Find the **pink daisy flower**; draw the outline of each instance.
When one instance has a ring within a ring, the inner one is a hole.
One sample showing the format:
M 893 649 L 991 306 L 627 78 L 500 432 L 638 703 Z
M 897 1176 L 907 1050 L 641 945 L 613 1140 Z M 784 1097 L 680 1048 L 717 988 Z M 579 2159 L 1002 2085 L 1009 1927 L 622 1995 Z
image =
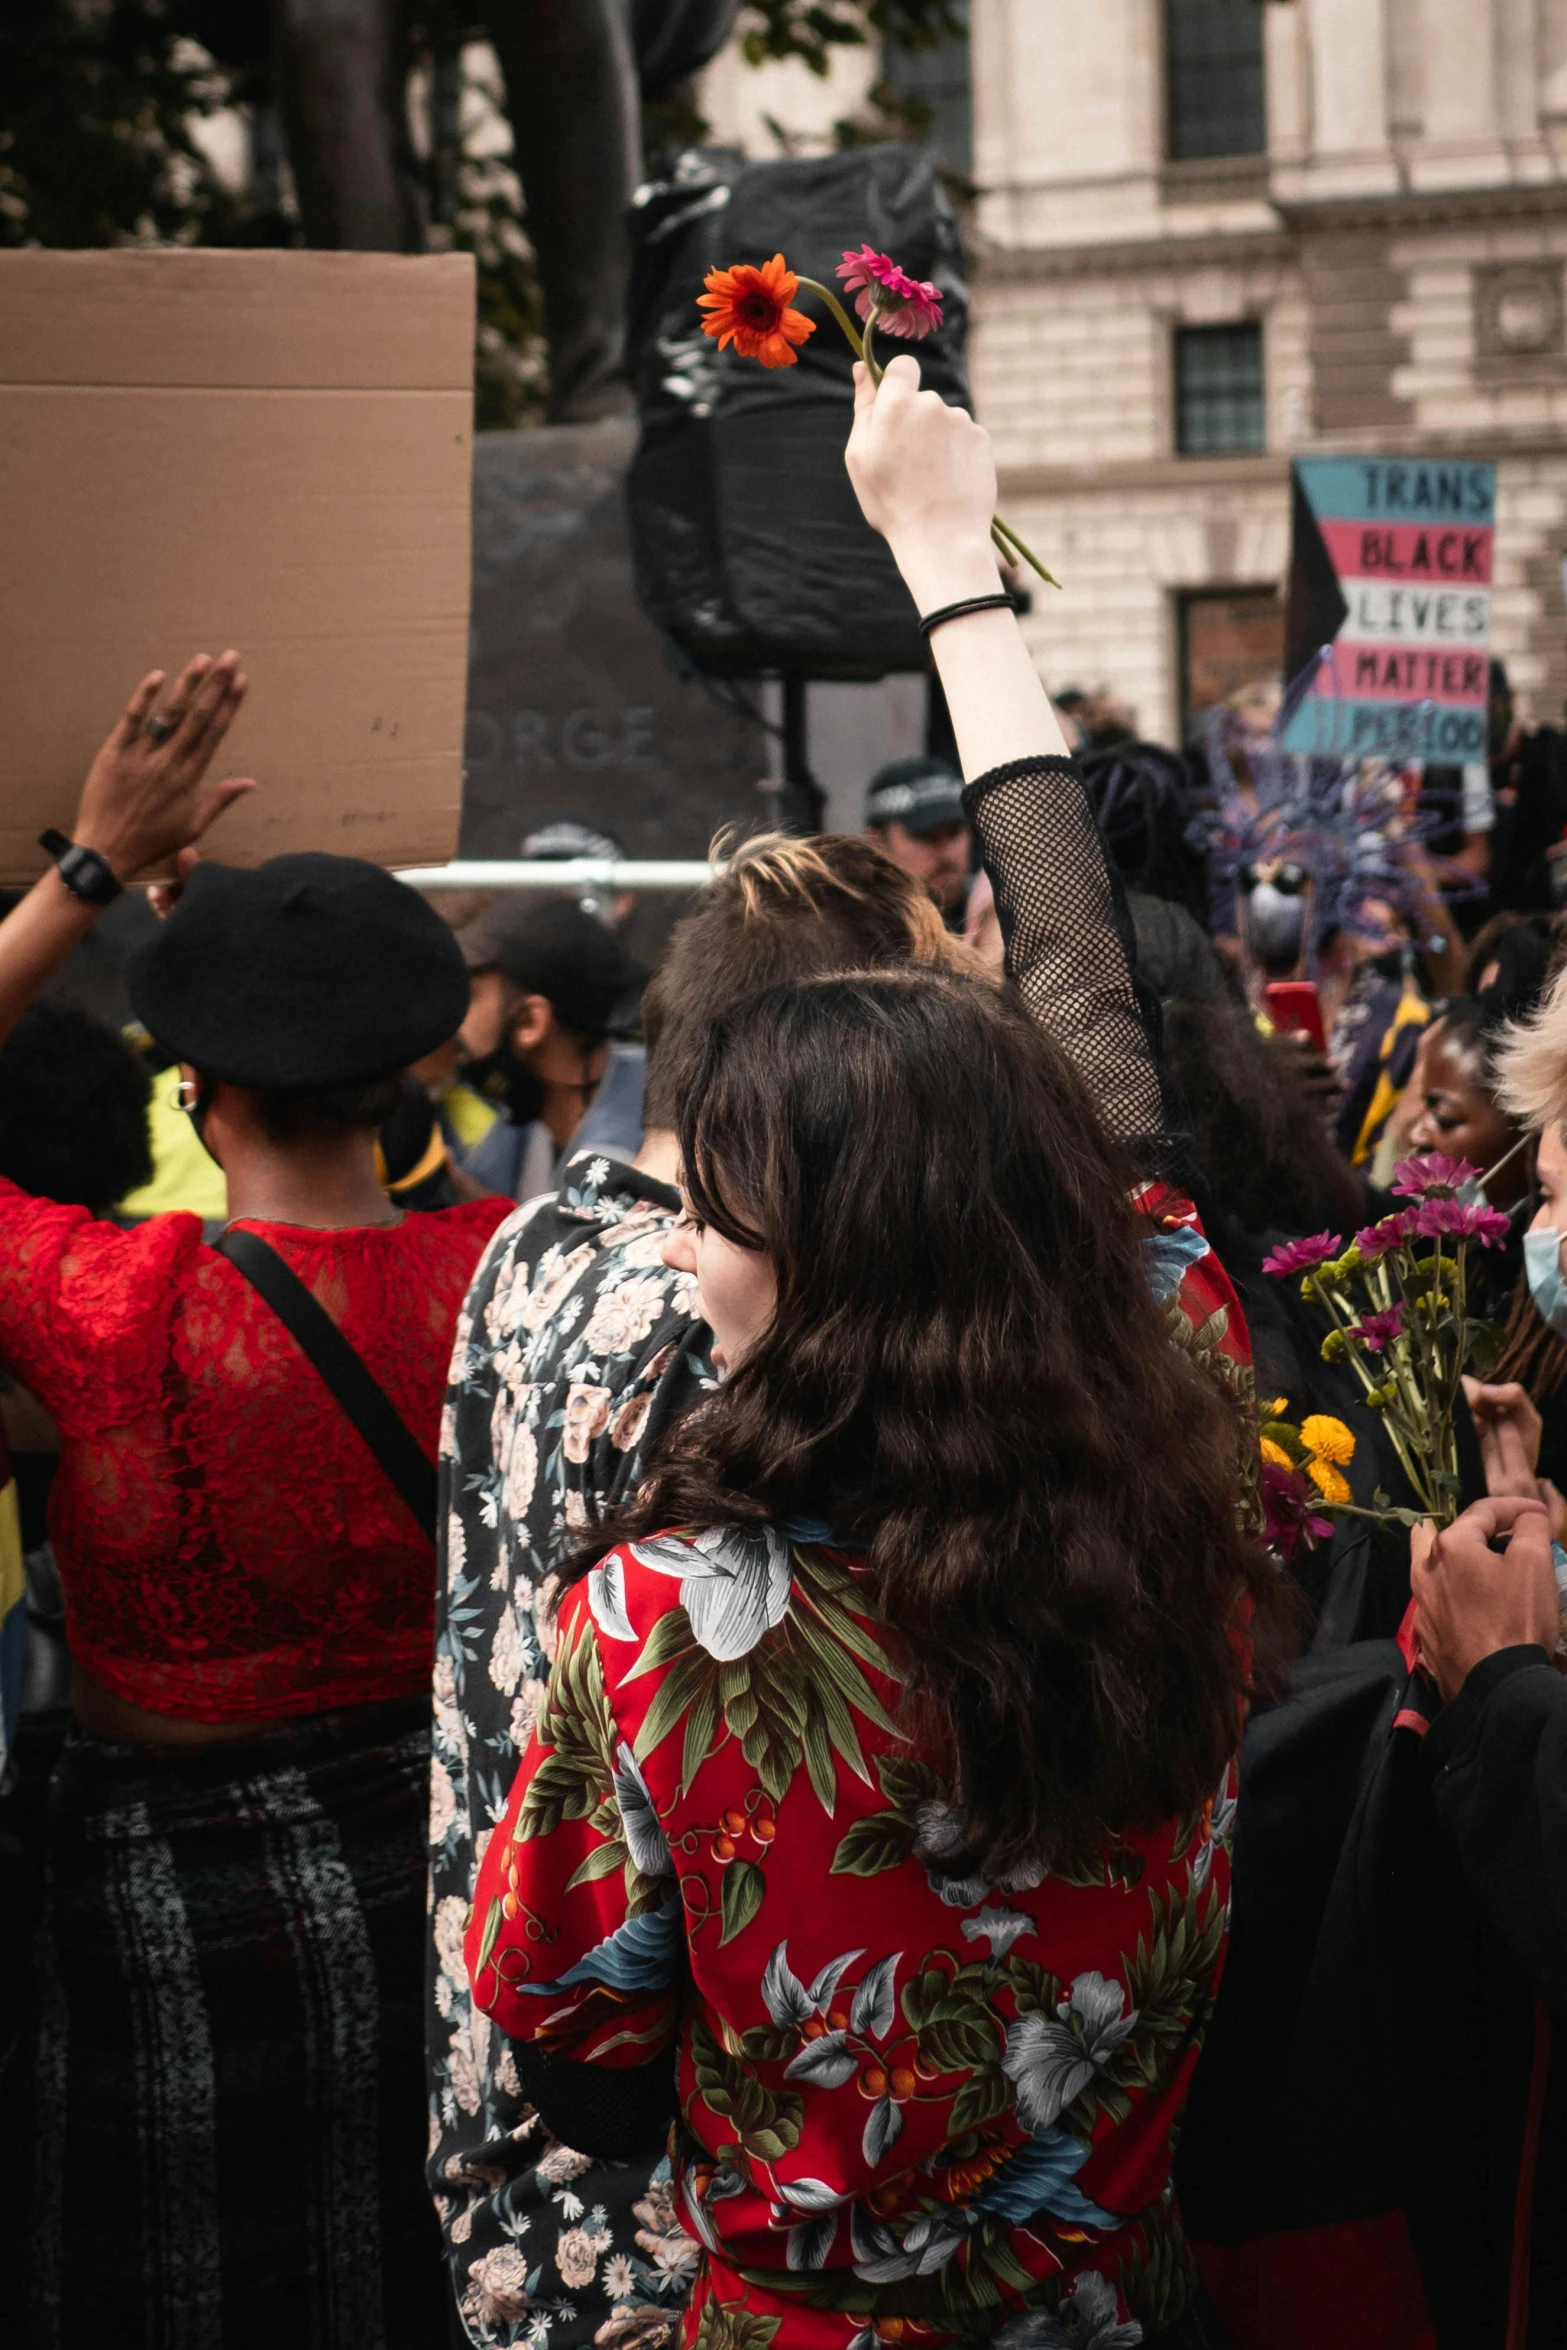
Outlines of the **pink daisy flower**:
M 1284 1278 L 1309 1271 L 1339 1254 L 1343 1244 L 1340 1236 L 1324 1232 L 1318 1235 L 1287 1242 L 1263 1259 L 1261 1270 L 1275 1277 Z
M 854 307 L 861 320 L 873 318 L 878 332 L 921 339 L 942 323 L 942 295 L 932 282 L 914 280 L 885 255 L 865 245 L 858 252 L 846 251 L 836 272 L 848 292 L 858 292 Z
M 1482 1169 L 1466 1160 L 1455 1160 L 1444 1153 L 1430 1152 L 1409 1158 L 1395 1165 L 1392 1189 L 1395 1196 L 1417 1199 L 1453 1196 L 1462 1184 L 1478 1176 Z

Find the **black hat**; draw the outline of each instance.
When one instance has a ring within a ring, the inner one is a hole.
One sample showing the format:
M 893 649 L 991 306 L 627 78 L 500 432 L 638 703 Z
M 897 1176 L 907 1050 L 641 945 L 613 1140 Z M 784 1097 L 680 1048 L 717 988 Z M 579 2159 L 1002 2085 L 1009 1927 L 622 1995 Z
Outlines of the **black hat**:
M 864 822 L 869 826 L 883 826 L 896 821 L 916 835 L 966 821 L 962 801 L 963 779 L 946 763 L 924 755 L 893 761 L 876 772 L 867 788 Z
M 564 1028 L 594 1041 L 634 1027 L 649 968 L 628 955 L 612 931 L 569 899 L 524 902 L 503 897 L 461 932 L 459 942 L 470 972 L 497 968 L 514 986 L 547 999 Z
M 594 859 L 612 862 L 625 859 L 624 843 L 606 826 L 593 826 L 579 819 L 567 818 L 551 822 L 529 833 L 522 842 L 521 855 L 527 861 L 550 861 Z
M 304 852 L 276 857 L 251 870 L 198 863 L 171 916 L 127 964 L 126 981 L 133 1011 L 164 1049 L 210 1078 L 261 1090 L 318 1090 L 362 1084 L 395 1073 L 452 1038 L 466 1014 L 469 990 L 462 954 L 448 925 L 415 891 L 365 860 Z

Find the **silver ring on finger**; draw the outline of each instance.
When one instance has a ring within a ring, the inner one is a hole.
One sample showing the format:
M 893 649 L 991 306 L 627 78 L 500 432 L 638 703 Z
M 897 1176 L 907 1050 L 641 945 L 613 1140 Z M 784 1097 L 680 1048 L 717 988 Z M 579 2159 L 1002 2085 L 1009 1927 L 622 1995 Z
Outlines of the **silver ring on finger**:
M 156 744 L 161 744 L 174 734 L 180 722 L 177 716 L 164 715 L 154 712 L 144 721 L 144 733 Z

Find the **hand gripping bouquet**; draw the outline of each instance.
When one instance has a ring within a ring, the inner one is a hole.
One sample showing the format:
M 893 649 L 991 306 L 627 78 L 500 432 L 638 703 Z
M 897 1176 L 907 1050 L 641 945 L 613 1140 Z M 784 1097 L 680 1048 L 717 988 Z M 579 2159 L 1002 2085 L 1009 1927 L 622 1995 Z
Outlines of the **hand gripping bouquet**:
M 1288 1243 L 1265 1258 L 1262 1270 L 1280 1279 L 1300 1277 L 1300 1295 L 1331 1322 L 1320 1349 L 1325 1360 L 1349 1362 L 1368 1408 L 1378 1412 L 1421 1507 L 1394 1508 L 1379 1490 L 1371 1510 L 1356 1509 L 1343 1471 L 1353 1454 L 1354 1438 L 1342 1422 L 1315 1414 L 1296 1426 L 1281 1417 L 1282 1402 L 1262 1424 L 1263 1494 L 1269 1537 L 1287 1560 L 1302 1539 L 1311 1541 L 1332 1530 L 1324 1511 L 1413 1524 L 1428 1517 L 1442 1528 L 1456 1516 L 1460 1499 L 1453 1417 L 1464 1371 L 1486 1376 L 1493 1370 L 1503 1334 L 1497 1325 L 1471 1317 L 1467 1260 L 1472 1246 L 1501 1246 L 1509 1230 L 1507 1216 L 1461 1193 L 1474 1190 L 1480 1169 L 1436 1152 L 1401 1161 L 1394 1171 L 1394 1195 L 1411 1203 L 1358 1232 L 1346 1250 L 1339 1235 L 1325 1233 Z
M 790 270 L 781 252 L 759 266 L 745 263 L 708 272 L 697 306 L 707 312 L 702 331 L 717 341 L 720 350 L 730 347 L 770 369 L 796 365 L 798 348 L 816 331 L 815 322 L 791 305 L 802 287 L 825 303 L 875 383 L 883 372 L 873 349 L 876 331 L 903 338 L 921 339 L 942 324 L 942 296 L 933 282 L 914 280 L 890 258 L 867 245 L 844 254 L 836 273 L 853 300 L 861 325 L 858 329 L 835 292 L 826 285 Z M 993 541 L 1005 564 L 1027 563 L 1048 585 L 1061 585 L 999 514 L 990 524 Z

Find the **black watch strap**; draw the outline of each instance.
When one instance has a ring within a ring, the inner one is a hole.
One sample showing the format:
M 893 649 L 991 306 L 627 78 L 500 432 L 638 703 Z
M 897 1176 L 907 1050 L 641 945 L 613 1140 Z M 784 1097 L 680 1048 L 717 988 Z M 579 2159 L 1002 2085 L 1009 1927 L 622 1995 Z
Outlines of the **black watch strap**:
M 60 878 L 66 887 L 86 903 L 102 907 L 112 904 L 122 893 L 122 885 L 105 859 L 96 850 L 74 843 L 56 828 L 48 828 L 39 837 L 40 845 L 54 858 Z

